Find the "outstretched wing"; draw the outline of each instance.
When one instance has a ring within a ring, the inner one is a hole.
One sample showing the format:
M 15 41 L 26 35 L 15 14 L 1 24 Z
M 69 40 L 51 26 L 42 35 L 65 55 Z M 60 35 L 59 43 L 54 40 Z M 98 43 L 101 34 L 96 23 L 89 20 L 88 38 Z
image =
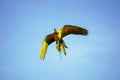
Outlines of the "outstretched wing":
M 41 60 L 44 60 L 46 55 L 48 46 L 53 42 L 56 41 L 54 39 L 54 35 L 53 37 L 54 33 L 51 34 L 47 35 L 46 38 L 45 38 L 41 48 L 40 56 Z
M 58 34 L 59 38 L 62 38 L 70 34 L 83 35 L 87 35 L 88 34 L 88 30 L 81 27 L 70 25 L 65 25 L 63 28 L 58 31 L 59 33 Z

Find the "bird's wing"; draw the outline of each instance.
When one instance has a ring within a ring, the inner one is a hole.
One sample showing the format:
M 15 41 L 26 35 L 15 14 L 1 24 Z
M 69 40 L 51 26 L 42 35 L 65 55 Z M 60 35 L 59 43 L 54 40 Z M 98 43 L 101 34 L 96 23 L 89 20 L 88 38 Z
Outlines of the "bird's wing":
M 64 27 L 59 30 L 58 33 L 59 38 L 62 38 L 70 34 L 83 35 L 87 35 L 88 34 L 88 30 L 85 29 L 81 27 L 70 25 L 64 25 Z
M 40 56 L 41 60 L 44 60 L 46 55 L 48 46 L 53 42 L 55 41 L 53 35 L 55 34 L 53 33 L 48 35 L 47 35 L 43 42 L 41 49 Z

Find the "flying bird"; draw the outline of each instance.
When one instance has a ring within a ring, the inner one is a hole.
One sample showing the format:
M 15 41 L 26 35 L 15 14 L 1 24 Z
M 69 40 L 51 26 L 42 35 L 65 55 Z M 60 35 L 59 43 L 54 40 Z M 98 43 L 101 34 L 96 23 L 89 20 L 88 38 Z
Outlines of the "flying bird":
M 67 45 L 66 46 L 64 39 L 63 41 L 63 37 L 64 37 L 71 34 L 80 35 L 84 35 L 84 36 L 88 35 L 88 30 L 84 28 L 72 25 L 64 25 L 61 29 L 57 31 L 54 27 L 54 32 L 50 34 L 47 35 L 44 40 L 41 48 L 40 56 L 41 60 L 44 60 L 46 55 L 48 46 L 55 41 L 56 41 L 56 48 L 59 52 L 63 52 L 64 54 L 65 55 L 66 55 L 66 51 L 65 48 L 68 48 Z

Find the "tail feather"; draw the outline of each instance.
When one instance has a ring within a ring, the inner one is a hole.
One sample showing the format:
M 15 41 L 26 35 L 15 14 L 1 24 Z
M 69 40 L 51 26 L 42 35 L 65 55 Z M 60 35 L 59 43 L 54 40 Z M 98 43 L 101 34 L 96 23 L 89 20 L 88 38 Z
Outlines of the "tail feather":
M 60 43 L 56 43 L 56 49 L 61 53 L 62 52 L 61 49 L 61 44 Z
M 64 53 L 65 56 L 66 54 L 65 46 L 62 44 L 61 48 Z
M 65 55 L 66 55 L 66 51 L 65 48 L 68 48 L 63 40 L 61 41 L 63 42 L 57 43 L 56 44 L 56 48 L 60 53 L 63 52 L 64 54 Z
M 62 47 L 61 45 L 62 50 L 64 53 L 65 56 L 66 54 L 66 50 L 64 49 L 68 47 L 66 45 L 63 39 L 62 43 Z

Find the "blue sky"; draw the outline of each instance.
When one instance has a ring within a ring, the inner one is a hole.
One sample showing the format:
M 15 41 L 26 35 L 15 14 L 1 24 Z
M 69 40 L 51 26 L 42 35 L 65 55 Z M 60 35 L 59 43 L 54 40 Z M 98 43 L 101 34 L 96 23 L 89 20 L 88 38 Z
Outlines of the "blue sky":
M 58 0 L 60 1 L 54 0 L 0 0 L 0 80 L 120 80 L 120 51 L 119 49 L 120 45 L 120 38 L 119 34 L 120 34 L 119 28 L 120 24 L 120 9 L 119 0 Z M 89 30 L 89 35 L 85 37 L 81 36 L 71 35 L 64 38 L 65 41 L 68 47 L 67 52 L 67 56 L 62 55 L 62 60 L 60 59 L 59 54 L 56 49 L 54 43 L 49 46 L 45 61 L 40 61 L 39 54 L 42 43 L 46 35 L 53 32 L 53 30 L 56 26 L 57 30 L 66 24 L 70 24 L 80 26 L 85 28 Z

